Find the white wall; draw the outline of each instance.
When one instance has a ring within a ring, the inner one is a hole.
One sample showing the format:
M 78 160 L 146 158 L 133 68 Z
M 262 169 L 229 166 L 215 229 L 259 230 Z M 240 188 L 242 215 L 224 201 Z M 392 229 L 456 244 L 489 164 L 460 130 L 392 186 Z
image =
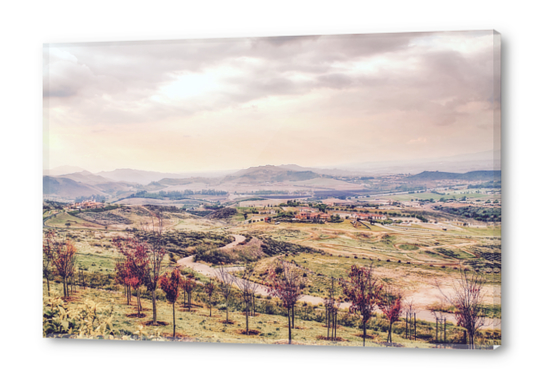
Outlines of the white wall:
M 263 2 L 251 0 L 205 1 L 125 1 L 97 0 L 86 2 L 51 0 L 22 2 L 8 1 L 2 3 L 0 65 L 2 184 L 2 253 L 0 341 L 3 377 L 71 377 L 81 378 L 121 376 L 143 378 L 157 375 L 175 378 L 219 376 L 229 378 L 250 375 L 254 377 L 357 377 L 445 378 L 470 377 L 501 378 L 523 373 L 526 377 L 538 376 L 536 342 L 541 336 L 529 337 L 529 328 L 539 331 L 537 318 L 542 314 L 539 297 L 539 271 L 541 267 L 538 220 L 528 210 L 538 195 L 540 151 L 540 46 L 539 15 L 532 0 L 507 2 L 462 0 L 448 1 L 305 1 L 279 0 Z M 41 217 L 41 44 L 47 42 L 159 39 L 190 37 L 219 37 L 448 30 L 495 29 L 502 33 L 503 73 L 504 232 L 503 347 L 493 352 L 380 350 L 376 349 L 218 345 L 41 340 L 40 250 Z M 5 200 L 15 192 L 18 202 Z

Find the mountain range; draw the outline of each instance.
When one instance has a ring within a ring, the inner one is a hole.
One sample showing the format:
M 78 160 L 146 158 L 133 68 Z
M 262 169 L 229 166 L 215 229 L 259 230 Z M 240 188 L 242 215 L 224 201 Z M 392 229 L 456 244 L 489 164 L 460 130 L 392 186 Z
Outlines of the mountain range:
M 96 174 L 83 170 L 70 173 L 65 173 L 71 169 L 66 167 L 48 171 L 64 173 L 59 175 L 47 174 L 43 176 L 43 190 L 45 196 L 73 199 L 83 196 L 88 197 L 94 195 L 116 198 L 128 196 L 138 191 L 183 191 L 187 189 L 196 190 L 208 189 L 223 190 L 231 192 L 237 191 L 272 190 L 330 190 L 343 189 L 358 190 L 363 188 L 364 184 L 344 177 L 359 177 L 360 173 L 337 169 L 318 169 L 291 164 L 279 166 L 269 165 L 248 168 L 218 176 L 197 176 L 186 177 L 186 174 L 177 174 L 128 169 L 119 169 L 111 171 L 102 171 Z M 501 171 L 485 170 L 457 173 L 441 171 L 425 171 L 418 174 L 405 177 L 402 180 L 413 181 L 457 180 L 474 181 L 483 181 L 500 180 Z

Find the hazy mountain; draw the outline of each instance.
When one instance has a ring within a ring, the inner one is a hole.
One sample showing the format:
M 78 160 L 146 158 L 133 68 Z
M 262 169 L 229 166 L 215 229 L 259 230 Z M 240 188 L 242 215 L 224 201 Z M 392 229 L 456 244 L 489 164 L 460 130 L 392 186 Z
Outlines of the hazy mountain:
M 356 171 L 360 171 L 368 173 L 377 174 L 420 173 L 420 172 L 438 169 L 439 171 L 458 172 L 463 173 L 471 171 L 490 170 L 497 170 L 501 168 L 500 159 L 501 154 L 500 150 L 496 151 L 491 150 L 477 153 L 450 156 L 431 159 L 377 162 L 354 163 L 349 165 L 344 166 L 344 168 Z
M 43 176 L 43 195 L 53 195 L 65 198 L 73 199 L 80 196 L 105 195 L 104 191 L 88 184 L 78 182 L 69 178 L 61 177 Z
M 163 173 L 159 172 L 128 169 L 118 169 L 111 171 L 102 171 L 95 174 L 114 181 L 130 182 L 145 185 L 150 183 L 159 181 L 165 178 L 178 178 L 182 177 L 181 175 L 172 173 Z
M 85 171 L 84 169 L 79 167 L 73 166 L 63 165 L 65 166 L 60 166 L 52 169 L 46 170 L 43 171 L 43 175 L 56 176 L 60 175 L 64 175 Z
M 289 170 L 283 167 L 268 165 L 265 166 L 251 167 L 250 168 L 241 170 L 231 175 L 225 177 L 222 181 L 223 182 L 252 183 L 280 182 L 289 181 L 297 181 L 308 180 L 319 177 L 321 176 L 311 171 L 297 171 Z
M 141 185 L 133 183 L 121 182 L 110 180 L 101 176 L 93 174 L 87 171 L 80 172 L 57 176 L 43 176 L 44 194 L 57 196 L 70 199 L 75 199 L 76 197 L 96 195 L 116 195 L 119 193 L 125 193 L 137 190 Z
M 57 177 L 66 178 L 74 180 L 74 181 L 92 185 L 109 182 L 112 180 L 93 174 L 88 171 L 77 172 L 63 175 L 55 176 Z
M 335 168 L 325 168 L 307 167 L 303 167 L 298 165 L 292 164 L 283 165 L 277 166 L 278 167 L 286 169 L 290 171 L 311 171 L 318 174 L 322 175 L 341 176 L 349 176 L 360 175 L 360 172 L 356 172 L 354 171 Z

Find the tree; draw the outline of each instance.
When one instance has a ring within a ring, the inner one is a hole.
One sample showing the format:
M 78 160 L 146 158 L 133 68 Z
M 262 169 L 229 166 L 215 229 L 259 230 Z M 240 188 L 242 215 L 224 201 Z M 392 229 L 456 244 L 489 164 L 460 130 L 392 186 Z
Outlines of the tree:
M 50 277 L 52 273 L 51 270 L 51 266 L 54 256 L 54 248 L 55 232 L 52 230 L 50 230 L 45 233 L 45 236 L 43 242 L 43 253 L 42 268 L 43 276 L 45 277 L 47 285 L 48 296 L 50 296 Z
M 216 285 L 214 284 L 213 280 L 211 280 L 205 284 L 204 289 L 204 290 L 208 297 L 208 301 L 209 311 L 210 309 L 209 317 L 212 317 L 212 298 L 214 293 L 216 289 Z
M 331 340 L 336 340 L 337 320 L 340 303 L 336 298 L 336 290 L 335 283 L 336 279 L 332 277 L 332 281 L 328 296 L 324 301 L 326 312 L 327 339 L 330 339 L 330 329 L 331 331 Z
M 292 337 L 291 332 L 292 327 L 296 328 L 294 324 L 295 316 L 294 312 L 296 302 L 302 297 L 302 285 L 304 282 L 302 275 L 299 269 L 293 265 L 280 260 L 274 269 L 270 274 L 268 278 L 268 291 L 271 295 L 279 298 L 284 306 L 287 310 L 288 316 L 289 344 L 291 344 Z
M 149 260 L 148 245 L 136 238 L 130 237 L 118 237 L 113 239 L 113 243 L 119 252 L 123 256 L 123 260 L 117 268 L 117 277 L 125 283 L 130 292 L 132 287 L 136 290 L 137 304 L 137 309 L 138 317 L 140 317 L 142 309 L 141 300 L 141 285 L 147 284 L 149 280 Z
M 123 286 L 124 288 L 127 301 L 127 305 L 130 305 L 131 301 L 131 287 L 129 279 L 130 278 L 130 274 L 125 260 L 121 260 L 115 264 L 115 270 L 116 274 L 115 278 L 115 282 Z
M 149 264 L 149 274 L 147 288 L 152 292 L 153 318 L 153 324 L 156 324 L 157 318 L 156 289 L 162 273 L 162 262 L 166 252 L 163 246 L 163 220 L 160 214 L 153 214 L 151 216 L 151 223 L 142 226 L 149 236 L 149 240 L 147 252 Z
M 226 269 L 222 266 L 217 269 L 217 277 L 219 281 L 219 288 L 223 297 L 224 297 L 226 310 L 226 323 L 229 323 L 229 301 L 231 294 L 232 286 L 235 281 L 235 277 L 228 273 Z
M 185 294 L 185 299 L 184 304 L 190 311 L 192 304 L 191 299 L 192 293 L 196 286 L 196 283 L 192 278 L 188 277 L 181 277 L 180 285 L 183 290 Z
M 445 293 L 437 281 L 436 285 L 447 302 L 455 308 L 455 317 L 458 325 L 466 329 L 469 339 L 468 344 L 469 348 L 474 349 L 474 339 L 477 332 L 485 323 L 483 312 L 482 304 L 484 297 L 482 290 L 484 282 L 482 275 L 475 272 L 470 273 L 462 268 L 460 271 L 460 277 L 452 282 L 452 290 L 450 294 Z
M 389 328 L 388 333 L 387 342 L 392 343 L 392 332 L 393 324 L 398 321 L 403 309 L 403 296 L 401 292 L 395 289 L 389 288 L 384 290 L 378 300 L 378 306 L 386 318 L 389 322 Z
M 165 292 L 166 296 L 166 300 L 172 305 L 173 325 L 173 339 L 176 335 L 175 312 L 175 304 L 177 300 L 178 296 L 179 287 L 181 280 L 181 276 L 177 268 L 171 272 L 171 275 L 165 274 L 160 278 L 159 284 L 161 289 Z
M 254 298 L 254 294 L 258 286 L 255 282 L 251 281 L 250 278 L 253 273 L 253 269 L 246 268 L 244 272 L 242 277 L 236 281 L 239 288 L 241 290 L 243 301 L 245 305 L 246 329 L 246 335 L 249 335 L 249 318 L 250 308 Z
M 353 265 L 348 273 L 348 279 L 342 282 L 343 290 L 346 297 L 352 304 L 349 309 L 351 313 L 356 314 L 361 318 L 363 330 L 363 346 L 365 346 L 366 334 L 366 324 L 373 315 L 382 290 L 382 286 L 373 274 L 373 266 L 364 267 Z
M 55 270 L 56 274 L 62 277 L 63 287 L 63 293 L 65 298 L 69 298 L 69 288 L 68 281 L 75 274 L 76 249 L 73 243 L 69 240 L 60 240 L 56 239 L 55 234 L 52 234 L 49 243 L 51 243 L 52 249 L 51 262 Z

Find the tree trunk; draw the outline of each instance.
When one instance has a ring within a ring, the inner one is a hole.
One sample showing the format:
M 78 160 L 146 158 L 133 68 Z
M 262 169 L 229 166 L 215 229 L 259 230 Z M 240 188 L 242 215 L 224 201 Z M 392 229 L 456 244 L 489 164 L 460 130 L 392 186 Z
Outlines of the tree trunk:
M 390 343 L 392 343 L 392 322 L 390 321 L 389 329 L 388 334 L 388 338 Z
M 366 323 L 364 319 L 363 326 L 363 345 L 365 348 L 366 332 Z
M 226 324 L 230 323 L 229 322 L 229 317 L 228 319 L 229 314 L 229 310 L 227 304 L 226 305 Z
M 326 307 L 326 319 L 327 333 L 327 337 L 329 341 L 330 335 L 330 318 L 329 316 L 330 312 L 329 307 Z
M 172 305 L 173 311 L 173 339 L 175 339 L 176 333 L 175 315 L 175 304 L 173 301 Z
M 249 302 L 247 302 L 245 311 L 246 317 L 246 334 L 248 337 L 249 333 L 249 306 L 250 306 Z
M 156 324 L 157 318 L 156 301 L 156 292 L 154 288 L 152 292 L 152 296 L 153 314 L 153 324 Z
M 292 328 L 295 329 L 295 315 L 294 310 L 295 312 L 295 303 L 292 307 L 291 317 L 292 319 Z
M 337 329 L 338 317 L 338 313 L 339 312 L 335 311 L 334 324 L 334 340 L 338 339 L 337 338 Z
M 210 313 L 209 317 L 212 317 L 212 309 L 211 296 L 209 296 L 209 307 Z
M 136 293 L 137 299 L 137 310 L 138 318 L 140 317 L 142 308 L 140 297 L 140 289 L 138 288 Z
M 291 324 L 290 313 L 290 309 L 288 306 L 288 320 L 289 336 L 289 344 L 291 344 Z
M 50 286 L 49 279 L 50 278 L 46 277 L 47 287 L 47 291 L 49 297 L 50 295 Z

